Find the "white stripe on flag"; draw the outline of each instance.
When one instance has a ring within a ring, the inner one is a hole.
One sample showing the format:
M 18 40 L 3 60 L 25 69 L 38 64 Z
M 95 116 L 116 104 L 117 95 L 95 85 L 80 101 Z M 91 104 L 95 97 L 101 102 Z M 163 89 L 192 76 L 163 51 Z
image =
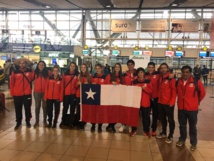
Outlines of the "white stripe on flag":
M 140 108 L 141 97 L 141 93 L 142 89 L 139 87 L 134 86 L 118 85 L 101 85 L 101 95 L 100 97 L 101 105 L 119 105 L 127 107 Z

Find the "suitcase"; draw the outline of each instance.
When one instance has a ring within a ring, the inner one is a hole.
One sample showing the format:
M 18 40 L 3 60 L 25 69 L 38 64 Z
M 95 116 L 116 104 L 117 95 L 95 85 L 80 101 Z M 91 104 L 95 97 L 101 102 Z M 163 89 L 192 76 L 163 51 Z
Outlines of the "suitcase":
M 9 110 L 5 108 L 5 94 L 4 93 L 0 93 L 0 108 L 1 110 L 5 110 L 9 111 Z

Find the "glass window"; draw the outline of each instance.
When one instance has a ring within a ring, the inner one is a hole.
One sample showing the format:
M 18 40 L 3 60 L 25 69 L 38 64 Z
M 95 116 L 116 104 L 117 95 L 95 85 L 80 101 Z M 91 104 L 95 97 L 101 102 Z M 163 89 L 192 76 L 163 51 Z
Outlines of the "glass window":
M 18 21 L 18 12 L 8 12 L 8 20 Z
M 19 11 L 19 20 L 30 20 L 29 11 Z

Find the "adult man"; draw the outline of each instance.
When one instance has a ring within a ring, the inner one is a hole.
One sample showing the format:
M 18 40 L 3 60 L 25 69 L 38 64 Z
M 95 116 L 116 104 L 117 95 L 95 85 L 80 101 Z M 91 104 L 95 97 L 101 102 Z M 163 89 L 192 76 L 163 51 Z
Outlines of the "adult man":
M 198 107 L 200 103 L 205 96 L 206 93 L 204 88 L 200 80 L 198 80 L 192 76 L 192 69 L 191 67 L 187 65 L 188 66 L 183 66 L 181 70 L 182 74 L 182 77 L 178 80 L 176 84 L 178 99 L 177 103 L 178 107 L 178 119 L 180 126 L 180 134 L 179 141 L 175 144 L 180 147 L 180 146 L 184 145 L 187 135 L 187 120 L 189 123 L 189 129 L 191 148 L 189 149 L 193 151 L 196 149 L 197 141 L 197 130 L 196 126 L 197 122 Z
M 193 70 L 194 76 L 196 78 L 199 80 L 200 80 L 201 74 L 201 70 L 199 66 L 200 65 L 196 65 Z
M 5 65 L 4 70 L 5 77 L 8 79 L 8 88 L 10 88 L 10 75 L 12 71 L 14 68 L 13 64 L 11 63 L 11 59 L 8 59 Z
M 202 73 L 204 84 L 205 85 L 207 85 L 207 80 L 209 72 L 208 68 L 204 65 L 203 66 Z
M 159 102 L 158 109 L 159 113 L 162 124 L 162 131 L 159 135 L 155 136 L 158 138 L 162 138 L 167 136 L 166 129 L 167 131 L 167 120 L 168 118 L 169 126 L 169 134 L 165 141 L 167 143 L 172 143 L 175 126 L 174 117 L 174 108 L 176 97 L 176 88 L 175 84 L 176 82 L 175 78 L 170 79 L 169 76 L 170 74 L 168 65 L 166 63 L 162 63 L 160 66 L 160 73 L 161 75 L 158 81 L 158 104 Z
M 30 62 L 30 61 L 24 58 L 21 58 L 16 61 L 16 62 L 19 66 L 19 68 L 12 72 L 11 76 L 10 87 L 10 95 L 14 97 L 14 101 L 16 117 L 16 121 L 17 123 L 14 129 L 16 130 L 17 129 L 21 126 L 22 120 L 22 106 L 23 104 L 25 109 L 26 123 L 27 127 L 29 128 L 31 127 L 30 120 L 32 116 L 31 113 L 31 108 L 32 94 L 32 90 L 31 83 L 33 80 L 33 71 L 30 69 L 26 68 L 28 62 Z
M 128 85 L 132 85 L 134 80 L 135 80 L 137 76 L 136 73 L 136 69 L 134 68 L 135 66 L 135 62 L 131 59 L 127 61 L 127 65 L 128 69 L 123 75 L 123 84 Z M 136 129 L 136 127 L 132 127 L 132 129 L 130 135 L 132 136 L 136 134 L 137 127 Z M 124 130 L 125 126 L 123 125 L 119 128 L 119 132 L 122 132 Z

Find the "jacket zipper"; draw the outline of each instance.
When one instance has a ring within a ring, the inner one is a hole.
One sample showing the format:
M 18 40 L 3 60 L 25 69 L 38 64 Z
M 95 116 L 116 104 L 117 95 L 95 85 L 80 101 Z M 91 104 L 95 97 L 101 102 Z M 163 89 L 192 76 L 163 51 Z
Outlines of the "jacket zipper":
M 52 99 L 55 99 L 53 97 L 54 91 L 53 89 L 52 91 Z M 55 81 L 54 79 L 53 88 L 54 89 L 55 85 Z

